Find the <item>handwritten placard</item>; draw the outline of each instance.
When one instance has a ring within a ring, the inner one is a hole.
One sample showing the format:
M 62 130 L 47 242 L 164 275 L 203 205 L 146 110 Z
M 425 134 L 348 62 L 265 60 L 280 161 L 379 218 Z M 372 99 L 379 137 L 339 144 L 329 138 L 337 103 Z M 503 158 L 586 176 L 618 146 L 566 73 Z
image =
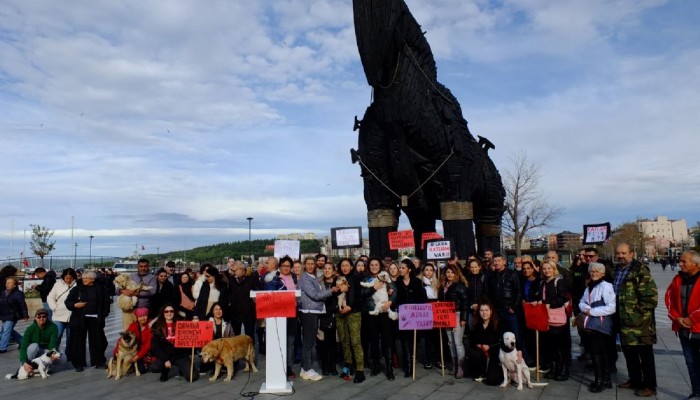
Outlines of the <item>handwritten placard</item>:
M 396 250 L 404 248 L 410 248 L 414 247 L 414 239 L 412 230 L 405 230 L 403 231 L 389 232 L 389 246 L 391 250 Z
M 438 328 L 452 328 L 456 327 L 456 319 L 455 302 L 434 302 L 430 303 L 432 307 L 433 323 L 433 327 Z
M 256 303 L 256 314 L 257 318 L 268 318 L 279 317 L 292 318 L 296 317 L 296 300 L 294 291 L 278 291 L 274 292 L 257 293 L 255 297 Z
M 274 256 L 279 259 L 285 256 L 289 256 L 293 259 L 299 259 L 300 255 L 300 240 L 276 240 L 274 244 Z
M 452 247 L 450 239 L 440 239 L 438 240 L 430 240 L 425 242 L 426 250 L 425 248 L 426 260 L 447 260 L 451 258 L 452 251 Z
M 433 328 L 433 306 L 428 302 L 427 304 L 404 304 L 400 305 L 398 310 L 399 316 L 399 330 L 428 330 Z
M 203 347 L 213 340 L 214 333 L 213 328 L 213 324 L 209 321 L 176 321 L 176 333 L 174 346 L 177 348 L 196 348 Z
M 440 239 L 442 239 L 442 236 L 436 232 L 424 232 L 421 236 L 421 249 L 425 249 L 425 242 L 429 240 Z
M 332 228 L 331 231 L 332 246 L 334 249 L 353 248 L 362 248 L 362 242 L 361 227 L 340 227 L 338 228 Z

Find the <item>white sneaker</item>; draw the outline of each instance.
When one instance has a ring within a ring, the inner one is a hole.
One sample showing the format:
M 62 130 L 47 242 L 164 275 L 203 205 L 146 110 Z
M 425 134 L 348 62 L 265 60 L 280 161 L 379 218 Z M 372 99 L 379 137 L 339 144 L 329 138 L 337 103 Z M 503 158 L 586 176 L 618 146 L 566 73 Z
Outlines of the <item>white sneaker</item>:
M 317 381 L 322 379 L 322 376 L 319 374 L 313 369 L 310 369 L 305 371 L 303 369 L 301 373 L 300 372 L 300 376 L 305 380 Z

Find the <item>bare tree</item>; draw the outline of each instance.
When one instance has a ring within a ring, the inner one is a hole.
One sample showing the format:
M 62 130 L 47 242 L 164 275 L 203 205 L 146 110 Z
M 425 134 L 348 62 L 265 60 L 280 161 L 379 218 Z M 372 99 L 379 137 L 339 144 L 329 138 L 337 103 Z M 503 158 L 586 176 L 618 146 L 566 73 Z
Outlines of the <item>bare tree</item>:
M 506 209 L 503 220 L 504 230 L 513 234 L 515 242 L 516 257 L 521 255 L 522 240 L 531 229 L 546 227 L 558 218 L 562 211 L 560 207 L 551 204 L 546 201 L 544 194 L 539 187 L 540 176 L 539 165 L 529 161 L 525 152 L 521 152 L 511 157 L 511 169 L 506 170 L 503 175 L 506 194 L 505 205 Z
M 40 258 L 41 262 L 41 266 L 44 266 L 44 257 L 52 252 L 55 247 L 55 241 L 50 240 L 55 232 L 49 230 L 47 227 L 43 227 L 39 225 L 35 225 L 31 224 L 32 231 L 31 242 L 30 244 L 32 252 Z

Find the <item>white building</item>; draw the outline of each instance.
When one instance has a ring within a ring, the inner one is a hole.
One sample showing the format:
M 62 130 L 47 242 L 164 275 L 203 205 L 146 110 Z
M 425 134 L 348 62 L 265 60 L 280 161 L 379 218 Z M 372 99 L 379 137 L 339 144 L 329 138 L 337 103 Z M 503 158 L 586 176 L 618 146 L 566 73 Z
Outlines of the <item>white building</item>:
M 665 216 L 659 216 L 654 220 L 644 219 L 636 221 L 639 230 L 643 235 L 651 240 L 646 246 L 645 253 L 655 255 L 659 253 L 665 253 L 670 249 L 679 249 L 686 248 L 692 244 L 691 240 L 685 219 L 675 220 L 670 220 Z

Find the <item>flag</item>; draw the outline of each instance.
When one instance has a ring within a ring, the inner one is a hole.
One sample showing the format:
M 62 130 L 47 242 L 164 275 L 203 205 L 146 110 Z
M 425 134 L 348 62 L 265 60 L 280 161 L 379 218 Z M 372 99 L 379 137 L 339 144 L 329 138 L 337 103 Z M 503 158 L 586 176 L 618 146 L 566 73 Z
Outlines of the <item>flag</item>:
M 27 259 L 25 257 L 22 262 L 22 263 L 24 266 L 25 267 L 29 267 L 29 263 Z

